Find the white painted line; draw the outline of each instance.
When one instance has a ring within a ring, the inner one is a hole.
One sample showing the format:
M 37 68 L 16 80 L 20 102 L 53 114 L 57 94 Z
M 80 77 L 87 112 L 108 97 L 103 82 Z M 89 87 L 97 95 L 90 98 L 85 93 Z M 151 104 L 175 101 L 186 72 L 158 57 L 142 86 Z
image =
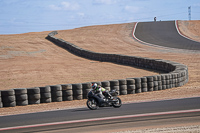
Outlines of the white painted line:
M 133 115 L 117 116 L 110 117 L 98 118 L 87 119 L 77 120 L 67 121 L 59 122 L 47 123 L 31 125 L 17 126 L 14 127 L 0 128 L 0 131 L 12 130 L 28 128 L 38 127 L 49 126 L 55 125 L 68 124 L 76 123 L 89 122 L 95 121 L 112 120 L 116 119 L 133 118 L 139 117 L 156 116 L 163 115 L 176 114 L 187 113 L 200 112 L 200 109 L 194 109 L 192 110 L 185 110 L 175 111 L 163 112 L 151 113 L 139 114 Z
M 196 42 L 199 42 L 194 40 L 193 40 L 189 37 L 181 33 L 180 29 L 178 25 L 178 19 L 177 21 L 176 19 L 175 24 L 176 29 L 180 36 L 181 36 L 189 40 Z
M 134 28 L 132 34 L 133 38 L 138 41 L 142 43 L 147 44 L 153 46 L 154 46 L 154 44 L 151 44 L 143 41 L 139 39 L 135 36 L 135 32 L 137 27 L 137 24 L 140 22 L 136 22 L 134 26 Z M 155 45 L 155 46 L 156 46 L 157 45 Z
M 136 22 L 136 23 L 133 29 L 132 35 L 135 40 L 146 45 L 155 47 L 162 48 L 169 50 L 184 51 L 195 51 L 197 50 L 193 50 L 181 49 L 168 47 L 157 45 L 146 42 L 143 41 L 139 39 L 135 36 L 135 32 L 137 27 L 137 24 L 140 22 Z M 186 37 L 182 34 L 180 32 L 176 21 L 178 20 L 175 21 L 175 26 L 178 33 L 180 35 L 185 38 L 189 39 L 189 40 L 193 41 L 195 40 L 190 39 Z M 197 42 L 198 42 L 198 41 L 194 41 Z
M 158 45 L 153 44 L 146 42 L 143 41 L 139 39 L 135 36 L 135 32 L 137 27 L 137 24 L 140 22 L 136 22 L 136 23 L 133 30 L 132 35 L 135 40 L 146 45 L 155 47 L 162 48 L 170 50 L 172 49 L 175 50 L 181 50 L 183 49 L 178 49 L 166 47 Z
M 195 96 L 191 97 L 185 97 L 179 98 L 165 99 L 151 100 L 147 100 L 133 101 L 128 102 L 130 101 L 126 102 L 122 103 L 124 104 L 128 104 L 139 103 L 143 103 L 156 102 L 168 101 L 177 100 L 187 99 L 192 98 L 199 98 L 199 96 Z

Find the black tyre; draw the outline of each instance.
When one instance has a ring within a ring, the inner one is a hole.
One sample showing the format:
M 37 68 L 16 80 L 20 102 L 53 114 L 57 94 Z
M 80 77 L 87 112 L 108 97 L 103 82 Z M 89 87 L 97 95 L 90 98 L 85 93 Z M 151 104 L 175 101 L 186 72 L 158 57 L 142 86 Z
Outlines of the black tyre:
M 111 80 L 110 83 L 110 87 L 112 88 L 114 86 L 119 86 L 119 81 L 117 80 Z
M 62 97 L 62 91 L 54 91 L 56 92 L 51 92 L 51 97 Z
M 3 108 L 3 104 L 4 103 L 0 102 L 0 108 Z
M 120 95 L 127 95 L 127 90 L 120 90 Z
M 141 93 L 142 91 L 142 89 L 140 88 L 138 89 L 136 89 L 135 92 L 137 93 Z
M 83 86 L 82 91 L 84 100 L 85 99 L 87 99 L 87 95 L 88 93 L 92 88 L 92 84 L 89 82 L 85 83 L 82 83 L 82 88 Z
M 72 96 L 73 95 L 73 91 L 71 90 L 63 90 L 62 92 L 63 96 Z
M 75 100 L 82 100 L 83 99 L 83 95 L 74 95 L 73 98 Z
M 113 102 L 113 107 L 117 108 L 121 107 L 122 103 L 121 104 L 121 99 L 119 97 L 115 97 L 117 98 L 113 98 L 117 101 L 114 103 Z
M 97 106 L 97 101 L 94 99 L 90 99 L 92 100 L 87 100 L 87 102 L 86 103 L 88 108 L 92 110 L 95 110 L 99 108 L 98 104 Z
M 14 101 L 15 102 L 3 103 L 3 107 L 15 107 L 16 106 L 16 102 Z
M 28 100 L 39 100 L 41 98 L 40 94 L 31 94 L 33 95 L 28 95 Z
M 141 82 L 143 83 L 147 83 L 147 78 L 145 77 L 141 77 Z
M 102 86 L 103 87 L 110 87 L 110 82 L 108 81 L 103 81 L 101 82 Z
M 6 97 L 2 97 L 2 102 L 5 103 L 3 102 L 8 103 L 16 101 L 16 100 L 15 96 L 4 96 Z
M 31 104 L 40 104 L 40 98 L 39 100 L 35 99 L 36 100 L 29 100 L 28 103 Z
M 82 89 L 80 90 L 76 89 L 78 90 L 73 90 L 73 94 L 76 95 L 82 95 L 83 93 Z
M 51 93 L 41 93 L 41 99 L 44 99 L 51 98 Z
M 68 90 L 72 90 L 72 84 L 61 84 L 62 89 L 63 91 Z
M 1 93 L 1 97 L 6 96 L 14 96 L 15 94 L 14 90 L 12 89 L 8 90 L 2 90 Z
M 153 78 L 154 77 L 150 76 L 145 77 L 147 78 L 147 82 L 153 82 Z
M 46 99 L 41 99 L 40 102 L 43 103 L 48 103 L 52 102 L 52 99 L 50 98 L 44 98 Z
M 142 92 L 147 92 L 149 90 L 146 88 L 142 88 L 142 90 L 141 88 Z
M 141 84 L 141 78 L 134 78 L 136 84 Z
M 62 102 L 63 100 L 63 98 L 61 97 L 52 97 L 52 102 Z
M 25 101 L 16 101 L 16 105 L 20 106 L 24 106 L 28 105 L 28 100 L 23 100 Z
M 127 85 L 135 85 L 135 80 L 133 79 L 126 79 L 127 81 Z
M 147 83 L 148 87 L 153 88 L 154 86 L 154 82 L 149 82 Z
M 64 98 L 63 96 L 63 101 L 72 101 L 73 100 L 73 96 L 65 96 Z
M 136 89 L 135 85 L 127 85 L 127 93 L 130 94 L 135 94 L 135 89 Z
M 119 79 L 119 85 L 126 85 L 127 83 L 126 79 Z
M 40 88 L 38 87 L 34 87 L 36 88 L 28 88 L 27 91 L 28 96 L 29 95 L 36 94 L 40 94 Z
M 27 94 L 27 89 L 25 88 L 16 88 L 18 89 L 14 89 L 15 93 L 15 95 L 18 95 Z
M 61 85 L 52 85 L 51 87 L 50 85 L 51 91 L 52 92 L 62 91 L 62 89 Z
M 92 85 L 92 83 L 88 82 L 86 83 L 82 83 L 82 88 L 85 89 L 89 89 L 87 88 L 91 89 Z
M 16 101 L 21 101 L 29 99 L 28 98 L 27 94 L 23 94 L 21 95 L 16 95 L 15 98 L 16 96 Z
M 39 87 L 40 89 L 40 93 L 50 93 L 51 91 L 51 90 L 50 86 L 45 86 L 47 87 Z

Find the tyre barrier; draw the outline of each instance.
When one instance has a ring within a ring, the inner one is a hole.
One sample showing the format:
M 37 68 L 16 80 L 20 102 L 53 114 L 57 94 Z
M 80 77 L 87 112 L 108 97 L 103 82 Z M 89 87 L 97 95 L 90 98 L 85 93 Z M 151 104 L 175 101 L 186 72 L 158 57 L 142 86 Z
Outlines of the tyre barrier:
M 24 106 L 28 105 L 28 100 L 27 89 L 25 88 L 16 88 L 18 89 L 14 89 L 15 93 L 16 103 L 16 105 L 20 106 Z
M 32 88 L 28 88 L 27 90 L 28 100 L 28 104 L 40 104 L 40 88 L 39 87 L 36 87 Z
M 63 84 L 61 85 L 62 89 L 62 92 L 63 96 L 62 94 L 63 100 L 64 101 L 72 101 L 73 99 L 73 95 L 72 84 Z
M 73 100 L 82 100 L 83 98 L 82 84 L 80 83 L 76 84 L 72 84 L 73 90 Z
M 141 78 L 133 78 L 135 81 L 135 93 L 141 93 L 142 92 L 141 85 Z
M 158 91 L 158 80 L 157 75 L 154 75 L 153 78 L 153 91 Z
M 158 88 L 158 90 L 162 90 L 162 86 L 161 75 L 157 75 Z
M 165 74 L 161 74 L 162 87 L 162 91 L 163 90 L 167 89 L 167 75 Z
M 117 90 L 115 91 L 119 93 L 117 94 L 120 95 L 119 82 L 119 80 L 113 80 L 109 81 L 110 83 L 110 87 L 111 91 L 113 90 Z
M 119 85 L 120 95 L 127 95 L 127 83 L 126 79 L 119 79 Z
M 83 97 L 83 99 L 87 99 L 87 95 L 88 93 L 92 88 L 92 83 L 90 82 L 86 82 L 88 83 L 82 83 Z
M 135 84 L 135 80 L 130 78 L 126 79 L 127 81 L 127 94 L 135 94 L 135 88 L 136 90 Z
M 47 86 L 43 87 L 39 87 L 40 89 L 40 96 L 41 94 L 40 102 L 43 103 L 48 103 L 52 102 L 51 94 L 51 90 L 50 86 Z
M 51 94 L 52 102 L 59 102 L 63 101 L 62 96 L 62 89 L 61 85 L 51 85 L 50 88 L 51 90 Z
M 142 57 L 122 55 L 115 54 L 99 53 L 83 49 L 75 45 L 53 36 L 58 33 L 55 31 L 48 34 L 47 39 L 51 41 L 55 44 L 61 47 L 78 56 L 92 60 L 108 62 L 124 65 L 128 65 L 133 67 L 137 67 L 159 71 L 160 75 L 147 76 L 135 78 L 129 78 L 123 79 L 98 82 L 85 83 L 71 84 L 66 84 L 50 86 L 29 88 L 26 89 L 24 88 L 5 90 L 0 90 L 0 108 L 5 107 L 15 107 L 16 105 L 20 106 L 24 106 L 28 104 L 35 104 L 55 102 L 76 100 L 80 100 L 86 97 L 88 91 L 91 83 L 96 83 L 100 85 L 110 91 L 111 90 L 116 89 L 120 95 L 132 94 L 150 91 L 156 91 L 163 90 L 175 87 L 179 87 L 184 85 L 189 81 L 188 74 L 188 66 L 175 62 L 159 59 L 142 58 Z
M 141 77 L 141 91 L 143 92 L 147 92 L 148 91 L 147 84 L 147 78 L 145 77 Z
M 3 90 L 1 91 L 1 95 L 3 106 L 4 107 L 15 107 L 16 106 L 16 102 L 15 93 L 14 89 L 9 89 L 11 90 Z
M 110 82 L 108 81 L 102 81 L 101 83 L 102 87 L 109 91 L 111 90 L 110 87 Z
M 153 91 L 154 89 L 153 90 L 154 85 L 153 76 L 148 76 L 146 77 L 147 79 L 147 87 L 148 91 Z
M 1 95 L 1 90 L 0 92 L 0 108 L 4 107 L 3 106 Z

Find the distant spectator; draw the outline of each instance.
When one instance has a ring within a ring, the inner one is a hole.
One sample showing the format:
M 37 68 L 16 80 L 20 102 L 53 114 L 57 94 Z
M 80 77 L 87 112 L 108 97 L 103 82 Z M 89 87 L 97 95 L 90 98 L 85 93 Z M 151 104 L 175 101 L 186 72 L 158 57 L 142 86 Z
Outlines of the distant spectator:
M 154 17 L 154 22 L 156 22 L 156 17 Z

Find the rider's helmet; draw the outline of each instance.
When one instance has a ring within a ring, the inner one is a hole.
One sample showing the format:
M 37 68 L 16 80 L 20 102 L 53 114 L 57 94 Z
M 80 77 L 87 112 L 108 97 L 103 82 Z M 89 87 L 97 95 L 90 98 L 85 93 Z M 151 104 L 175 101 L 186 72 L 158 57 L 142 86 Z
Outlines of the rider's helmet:
M 92 85 L 92 89 L 94 89 L 94 91 L 97 87 L 97 83 L 93 83 Z

